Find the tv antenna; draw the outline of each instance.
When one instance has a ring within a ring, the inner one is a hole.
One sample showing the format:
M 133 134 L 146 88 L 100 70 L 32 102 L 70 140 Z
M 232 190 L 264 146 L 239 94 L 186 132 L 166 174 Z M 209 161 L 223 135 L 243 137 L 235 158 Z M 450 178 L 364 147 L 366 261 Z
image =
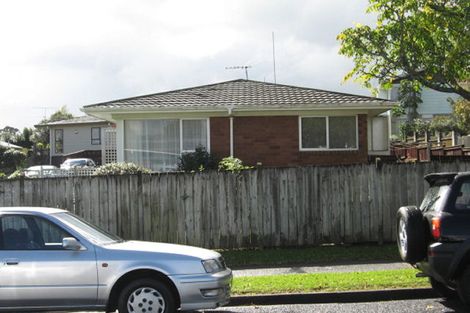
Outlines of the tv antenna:
M 246 70 L 245 71 L 246 80 L 248 80 L 248 69 L 252 67 L 253 66 L 232 66 L 230 67 L 225 67 L 226 70 L 242 69 Z
M 33 109 L 37 109 L 44 110 L 44 119 L 47 118 L 47 110 L 51 109 L 55 109 L 55 107 L 39 106 L 37 107 L 33 107 Z

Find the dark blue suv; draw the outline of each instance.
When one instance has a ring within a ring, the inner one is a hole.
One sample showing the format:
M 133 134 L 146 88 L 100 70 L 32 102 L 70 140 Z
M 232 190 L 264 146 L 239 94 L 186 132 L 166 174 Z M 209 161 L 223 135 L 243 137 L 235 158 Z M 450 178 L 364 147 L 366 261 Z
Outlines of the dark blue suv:
M 429 188 L 419 208 L 415 206 L 406 206 L 399 209 L 397 215 L 397 241 L 400 254 L 403 260 L 421 270 L 424 275 L 429 277 L 432 288 L 442 296 L 451 297 L 457 292 L 463 302 L 470 306 L 470 172 L 463 173 L 436 173 L 425 176 L 425 180 L 429 183 Z

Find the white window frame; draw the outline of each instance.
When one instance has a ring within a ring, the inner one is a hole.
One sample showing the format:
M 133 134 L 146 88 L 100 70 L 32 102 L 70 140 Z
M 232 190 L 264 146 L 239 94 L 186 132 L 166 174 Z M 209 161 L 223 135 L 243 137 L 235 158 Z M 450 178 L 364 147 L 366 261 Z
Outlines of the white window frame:
M 299 129 L 299 151 L 359 151 L 359 134 L 358 115 L 335 115 L 330 116 L 312 115 L 306 115 L 304 116 L 299 116 L 299 123 L 298 121 Z M 356 124 L 356 148 L 330 148 L 329 131 L 329 117 L 352 117 L 355 116 Z M 326 118 L 326 148 L 304 148 L 302 141 L 302 118 Z
M 183 150 L 183 121 L 186 120 L 202 120 L 206 121 L 207 133 L 206 148 L 207 152 L 211 153 L 210 152 L 210 119 L 208 118 L 181 118 L 179 119 L 180 135 L 180 152 L 181 154 L 195 152 L 195 150 Z

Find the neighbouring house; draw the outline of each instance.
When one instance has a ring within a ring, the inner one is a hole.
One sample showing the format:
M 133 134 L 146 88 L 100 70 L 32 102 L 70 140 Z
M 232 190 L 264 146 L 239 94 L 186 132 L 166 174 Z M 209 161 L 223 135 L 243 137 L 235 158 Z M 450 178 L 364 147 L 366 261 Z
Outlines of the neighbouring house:
M 36 127 L 48 127 L 50 131 L 50 164 L 58 166 L 67 158 L 90 158 L 94 160 L 96 164 L 102 164 L 103 152 L 102 154 L 104 139 L 107 129 L 112 128 L 112 123 L 92 116 L 82 116 L 69 119 L 46 123 L 38 125 Z
M 194 151 L 198 145 L 203 145 L 214 155 L 219 158 L 233 155 L 248 165 L 281 166 L 357 164 L 367 162 L 369 155 L 389 154 L 389 118 L 383 114 L 391 109 L 394 103 L 385 99 L 307 88 L 240 79 L 219 83 L 117 100 L 84 106 L 82 110 L 88 114 L 116 124 L 117 161 L 134 162 L 158 171 L 175 170 L 182 153 Z
M 423 87 L 421 94 L 422 103 L 418 104 L 417 112 L 420 118 L 426 121 L 430 121 L 436 116 L 450 115 L 452 112 L 452 108 L 449 99 L 456 100 L 461 96 L 456 94 L 440 92 L 426 87 Z M 398 103 L 399 89 L 399 84 L 394 84 L 392 88 L 388 90 L 382 90 L 379 96 Z M 399 135 L 400 124 L 404 123 L 407 119 L 406 115 L 392 118 L 391 129 L 392 135 L 400 136 Z

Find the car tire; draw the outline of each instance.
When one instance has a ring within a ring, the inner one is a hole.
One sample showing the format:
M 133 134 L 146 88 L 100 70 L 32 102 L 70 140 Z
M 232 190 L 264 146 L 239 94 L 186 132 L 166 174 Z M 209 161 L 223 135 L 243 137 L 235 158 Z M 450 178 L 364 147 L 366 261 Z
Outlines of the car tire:
M 444 284 L 431 277 L 430 276 L 429 281 L 433 290 L 441 297 L 450 299 L 451 298 L 455 298 L 457 294 L 456 291 L 448 287 Z
M 174 296 L 168 286 L 160 281 L 153 279 L 138 279 L 130 283 L 121 291 L 118 302 L 118 309 L 119 313 L 171 313 L 176 312 L 175 300 Z
M 416 206 L 406 206 L 399 209 L 397 213 L 397 242 L 400 255 L 403 261 L 414 264 L 424 259 L 426 255 L 426 250 L 425 227 L 422 213 Z
M 457 291 L 459 296 L 461 300 L 464 304 L 470 305 L 470 266 L 467 266 L 462 275 L 458 278 L 457 283 Z

